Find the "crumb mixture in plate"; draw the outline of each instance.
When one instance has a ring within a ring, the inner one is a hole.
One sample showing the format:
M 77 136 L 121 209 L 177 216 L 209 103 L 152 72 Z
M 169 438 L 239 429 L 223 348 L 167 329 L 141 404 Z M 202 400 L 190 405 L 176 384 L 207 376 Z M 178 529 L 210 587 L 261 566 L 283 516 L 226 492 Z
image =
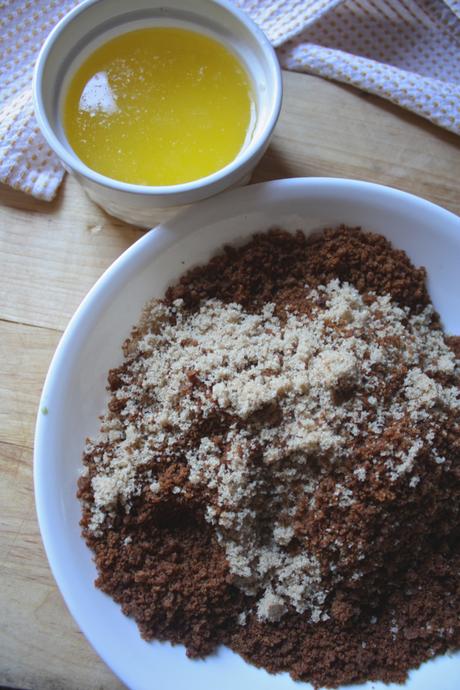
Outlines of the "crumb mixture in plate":
M 99 573 L 97 584 L 137 620 L 142 636 L 184 643 L 190 656 L 206 656 L 222 642 L 271 672 L 286 670 L 295 678 L 330 686 L 367 679 L 403 681 L 408 670 L 434 655 L 460 646 L 460 623 L 458 516 L 460 479 L 459 372 L 454 349 L 459 342 L 444 336 L 425 288 L 425 274 L 380 236 L 341 227 L 310 238 L 278 231 L 257 236 L 241 248 L 232 248 L 184 276 L 161 300 L 150 301 L 124 347 L 124 363 L 109 373 L 110 398 L 98 438 L 87 441 L 79 493 L 83 507 L 82 531 L 94 554 Z

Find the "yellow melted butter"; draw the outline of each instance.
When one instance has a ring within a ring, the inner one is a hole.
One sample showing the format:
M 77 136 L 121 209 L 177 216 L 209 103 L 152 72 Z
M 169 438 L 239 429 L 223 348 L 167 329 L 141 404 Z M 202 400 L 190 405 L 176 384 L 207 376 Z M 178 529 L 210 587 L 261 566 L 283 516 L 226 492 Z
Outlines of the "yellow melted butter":
M 159 27 L 137 30 L 115 37 L 100 47 L 86 59 L 73 76 L 64 100 L 63 119 L 64 129 L 69 143 L 79 158 L 92 169 L 111 178 L 135 184 L 152 185 L 172 185 L 192 181 L 217 171 L 233 160 L 251 137 L 255 122 L 255 105 L 248 74 L 238 59 L 223 45 L 210 37 L 185 29 Z

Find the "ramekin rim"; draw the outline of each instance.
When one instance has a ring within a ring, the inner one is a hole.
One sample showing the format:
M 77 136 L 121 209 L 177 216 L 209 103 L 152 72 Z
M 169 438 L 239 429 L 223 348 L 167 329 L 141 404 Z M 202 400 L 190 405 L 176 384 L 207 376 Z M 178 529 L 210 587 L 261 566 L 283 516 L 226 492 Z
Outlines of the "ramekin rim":
M 230 163 L 210 175 L 187 182 L 174 185 L 141 185 L 125 182 L 108 177 L 90 168 L 72 151 L 64 146 L 52 127 L 46 114 L 43 99 L 43 74 L 47 60 L 56 40 L 65 27 L 91 6 L 105 0 L 85 0 L 69 11 L 55 26 L 46 39 L 36 60 L 33 76 L 33 102 L 35 115 L 41 131 L 48 144 L 65 165 L 78 174 L 90 181 L 110 190 L 144 196 L 176 196 L 199 191 L 218 184 L 242 169 L 264 149 L 272 134 L 280 114 L 283 90 L 281 70 L 275 50 L 264 33 L 249 16 L 227 0 L 207 0 L 219 5 L 239 20 L 255 38 L 269 64 L 271 81 L 270 88 L 270 109 L 263 129 Z

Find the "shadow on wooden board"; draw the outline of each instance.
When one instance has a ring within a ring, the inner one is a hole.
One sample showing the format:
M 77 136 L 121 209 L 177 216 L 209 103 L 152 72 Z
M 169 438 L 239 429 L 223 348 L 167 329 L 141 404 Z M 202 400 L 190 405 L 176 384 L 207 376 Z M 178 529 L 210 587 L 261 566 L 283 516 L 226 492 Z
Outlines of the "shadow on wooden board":
M 6 206 L 38 213 L 52 213 L 58 211 L 62 203 L 62 186 L 58 189 L 56 197 L 51 201 L 45 201 L 37 199 L 23 192 L 12 188 L 7 185 L 0 183 L 0 204 Z M 4 690 L 1 685 L 0 690 Z
M 371 94 L 356 87 L 338 82 L 333 82 L 335 86 L 365 101 L 398 118 L 402 121 L 413 126 L 417 126 L 436 138 L 460 149 L 460 136 L 433 123 L 429 120 L 386 99 L 375 94 Z
M 256 168 L 249 182 L 254 183 L 279 179 L 308 176 L 310 174 L 307 169 L 304 162 L 300 165 L 284 156 L 274 140 L 269 146 L 262 159 Z

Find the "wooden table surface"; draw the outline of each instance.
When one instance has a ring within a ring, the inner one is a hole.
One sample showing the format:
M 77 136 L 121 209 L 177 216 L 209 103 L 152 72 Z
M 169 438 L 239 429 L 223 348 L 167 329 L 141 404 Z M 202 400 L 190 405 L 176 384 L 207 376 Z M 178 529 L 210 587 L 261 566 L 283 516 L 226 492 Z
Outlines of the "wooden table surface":
M 79 302 L 106 267 L 143 232 L 111 218 L 88 200 L 75 181 L 67 177 L 54 203 L 39 202 L 7 188 L 0 189 L 0 570 L 0 686 L 44 690 L 116 690 L 123 687 L 92 650 L 69 615 L 52 578 L 41 543 L 35 515 L 32 481 L 32 456 L 34 421 L 45 373 L 62 332 Z M 408 190 L 460 214 L 460 139 L 376 98 L 310 76 L 286 73 L 283 111 L 270 147 L 252 181 L 298 176 L 335 176 L 369 180 Z

